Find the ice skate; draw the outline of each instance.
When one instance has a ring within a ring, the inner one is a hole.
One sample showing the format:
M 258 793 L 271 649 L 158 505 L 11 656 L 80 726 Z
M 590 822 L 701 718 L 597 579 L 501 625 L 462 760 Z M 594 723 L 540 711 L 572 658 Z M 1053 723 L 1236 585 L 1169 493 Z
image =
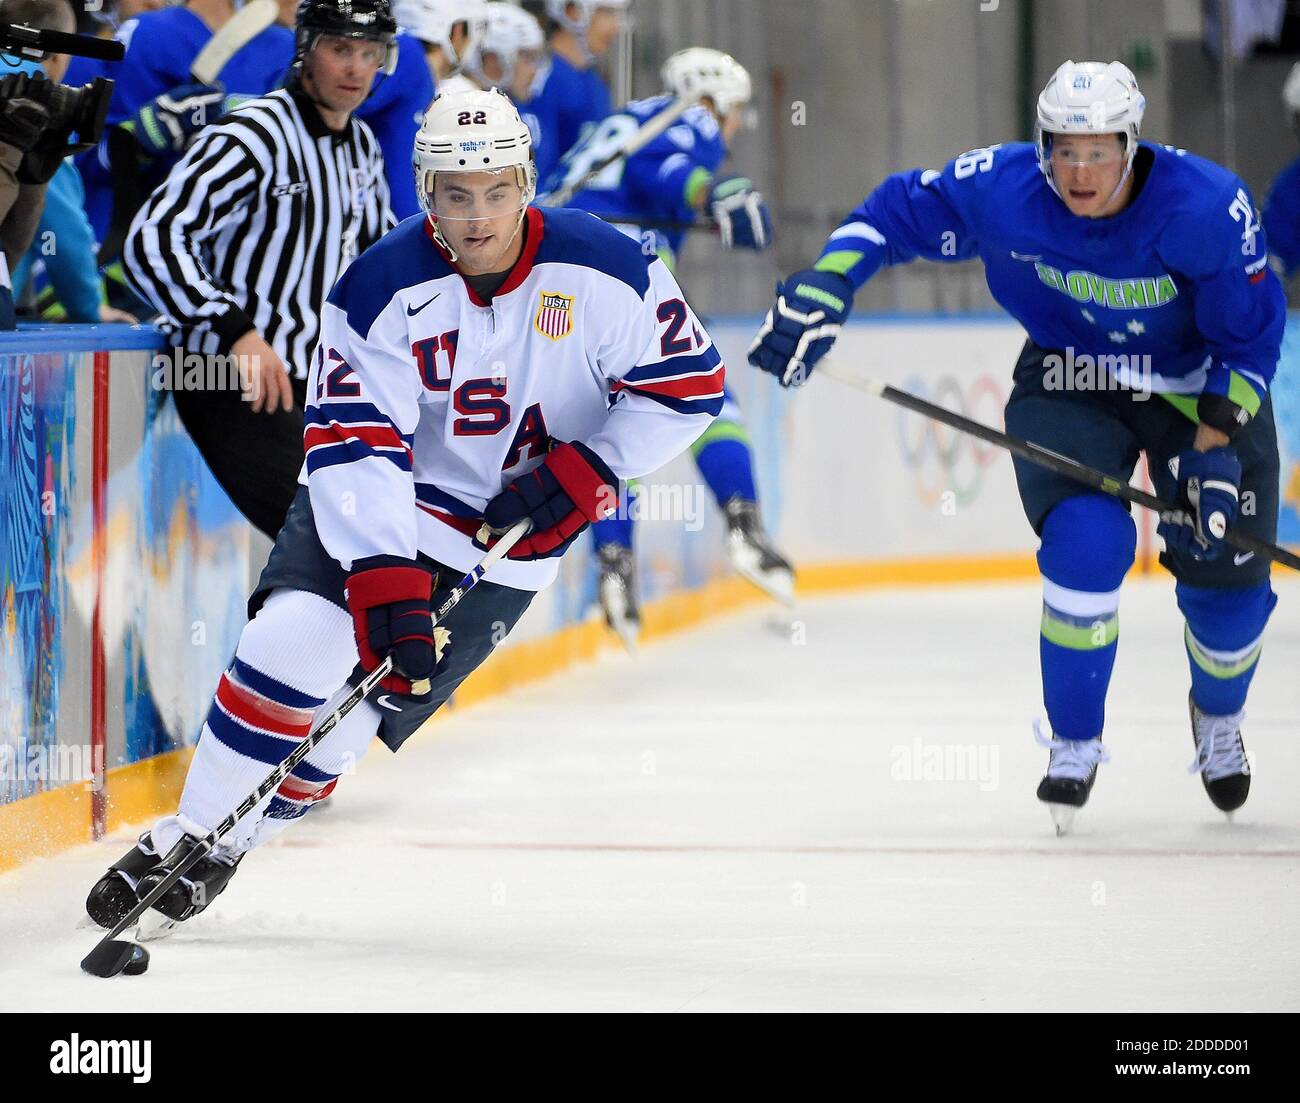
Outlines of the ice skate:
M 1048 769 L 1037 789 L 1037 798 L 1047 804 L 1058 837 L 1068 834 L 1072 829 L 1077 810 L 1086 804 L 1095 780 L 1098 764 L 1109 760 L 1100 736 L 1087 740 L 1069 740 L 1056 737 L 1047 740 L 1035 722 L 1035 739 L 1051 751 Z
M 612 542 L 601 545 L 597 552 L 599 577 L 598 588 L 599 601 L 607 624 L 618 636 L 629 653 L 635 653 L 641 627 L 635 559 L 631 549 L 621 544 Z
M 204 910 L 224 889 L 233 876 L 242 856 L 231 856 L 219 850 L 200 859 L 155 902 L 153 908 L 167 919 L 182 922 Z M 185 860 L 196 840 L 184 835 L 154 869 L 141 878 L 135 890 L 141 900 Z M 163 937 L 171 929 L 156 921 L 141 924 L 141 936 Z
M 757 503 L 737 496 L 727 501 L 724 511 L 728 527 L 728 549 L 731 562 L 738 573 L 778 601 L 788 605 L 793 603 L 794 572 L 792 564 L 775 548 L 763 528 Z
M 1200 773 L 1205 790 L 1213 804 L 1231 819 L 1233 813 L 1245 803 L 1250 790 L 1250 766 L 1245 750 L 1240 728 L 1244 715 L 1244 709 L 1227 716 L 1213 716 L 1200 712 L 1189 694 L 1189 710 L 1197 756 L 1188 769 L 1189 773 Z
M 155 849 L 150 833 L 146 831 L 140 835 L 137 841 L 128 852 L 111 865 L 107 873 L 92 887 L 85 904 L 88 919 L 95 925 L 104 929 L 111 929 L 135 907 L 140 898 L 137 889 L 140 879 L 158 866 L 162 859 Z

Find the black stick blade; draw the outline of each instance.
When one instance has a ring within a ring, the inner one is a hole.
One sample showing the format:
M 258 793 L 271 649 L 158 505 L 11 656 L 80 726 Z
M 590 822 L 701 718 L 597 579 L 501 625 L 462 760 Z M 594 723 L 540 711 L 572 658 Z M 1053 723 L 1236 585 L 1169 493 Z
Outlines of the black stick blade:
M 107 978 L 120 974 L 135 957 L 137 948 L 134 943 L 123 940 L 108 940 L 99 942 L 81 962 L 82 970 L 92 975 Z

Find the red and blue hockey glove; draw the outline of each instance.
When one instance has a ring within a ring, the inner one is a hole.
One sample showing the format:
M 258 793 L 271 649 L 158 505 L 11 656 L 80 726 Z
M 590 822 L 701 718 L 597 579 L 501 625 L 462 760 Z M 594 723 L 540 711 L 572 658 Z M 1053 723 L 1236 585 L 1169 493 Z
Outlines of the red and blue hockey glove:
M 766 248 L 772 240 L 772 224 L 769 208 L 750 180 L 739 176 L 728 176 L 715 181 L 709 193 L 708 203 L 710 212 L 719 229 L 723 245 L 728 248 L 742 248 L 760 251 Z
M 809 269 L 795 273 L 776 287 L 777 298 L 748 351 L 748 360 L 754 366 L 776 376 L 785 387 L 800 385 L 805 381 L 814 366 L 830 349 L 850 311 L 854 293 L 853 284 L 845 277 L 833 272 Z
M 354 623 L 354 630 L 362 671 L 370 673 L 391 653 L 394 660 L 394 672 L 379 683 L 385 690 L 420 698 L 430 694 L 429 683 L 450 639 L 448 630 L 433 625 L 431 602 L 437 576 L 418 563 L 398 557 L 380 555 L 356 561 L 346 583 L 345 598 Z
M 525 517 L 532 522 L 529 534 L 514 545 L 507 555 L 509 559 L 532 560 L 561 555 L 588 524 L 605 517 L 617 507 L 617 478 L 595 452 L 580 442 L 563 443 L 551 450 L 539 466 L 519 476 L 488 503 L 484 511 L 485 526 L 493 536 L 500 536 Z
M 1223 538 L 1237 517 L 1239 506 L 1239 490 L 1242 474 L 1240 461 L 1231 446 L 1224 445 L 1200 452 L 1190 448 L 1169 460 L 1169 468 L 1178 485 L 1177 504 L 1184 508 L 1163 514 L 1157 529 L 1171 551 L 1177 551 L 1195 560 L 1215 559 L 1223 549 Z

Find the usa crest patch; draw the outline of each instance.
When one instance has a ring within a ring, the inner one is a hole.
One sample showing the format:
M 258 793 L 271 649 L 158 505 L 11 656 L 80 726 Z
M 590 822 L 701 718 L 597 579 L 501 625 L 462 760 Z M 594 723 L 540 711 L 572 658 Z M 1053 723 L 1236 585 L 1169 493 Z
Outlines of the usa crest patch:
M 542 291 L 540 297 L 540 306 L 534 321 L 535 328 L 541 333 L 552 340 L 558 340 L 568 335 L 572 328 L 572 310 L 575 296 Z

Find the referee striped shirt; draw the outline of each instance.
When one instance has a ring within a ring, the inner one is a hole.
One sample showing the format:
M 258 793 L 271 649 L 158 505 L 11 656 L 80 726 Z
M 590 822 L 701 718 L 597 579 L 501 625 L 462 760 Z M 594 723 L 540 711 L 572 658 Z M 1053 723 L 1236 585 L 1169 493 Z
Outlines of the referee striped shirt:
M 380 146 L 368 126 L 353 116 L 341 131 L 330 131 L 313 103 L 298 90 L 280 89 L 242 103 L 204 131 L 135 216 L 123 250 L 125 271 L 142 295 L 166 317 L 164 325 L 186 350 L 205 354 L 228 353 L 236 339 L 254 328 L 284 361 L 292 377 L 305 380 L 320 327 L 319 313 L 331 288 L 351 260 L 394 225 Z

